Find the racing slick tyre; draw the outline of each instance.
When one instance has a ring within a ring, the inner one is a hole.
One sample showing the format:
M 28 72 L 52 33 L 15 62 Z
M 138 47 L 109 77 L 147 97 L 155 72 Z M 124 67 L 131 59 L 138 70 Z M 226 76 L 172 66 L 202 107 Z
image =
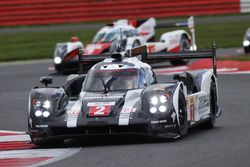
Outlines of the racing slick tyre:
M 182 138 L 187 134 L 188 130 L 188 126 L 187 113 L 186 102 L 184 94 L 182 90 L 180 90 L 179 93 L 179 103 L 178 118 L 176 119 L 179 119 L 179 125 L 177 121 L 176 120 L 177 133 L 178 133 L 180 138 Z
M 250 52 L 250 47 L 248 46 L 249 47 L 244 47 L 244 50 L 245 54 L 249 54 Z
M 217 97 L 216 84 L 212 81 L 210 85 L 210 116 L 209 120 L 206 121 L 203 125 L 204 128 L 211 129 L 215 127 L 216 119 L 217 103 Z
M 64 74 L 64 71 L 62 66 L 60 65 L 54 65 L 55 69 L 55 71 L 59 74 Z
M 186 35 L 182 35 L 180 42 L 180 51 L 189 51 L 190 49 L 190 43 L 187 36 Z M 181 65 L 185 65 L 190 61 L 187 59 L 172 59 L 174 60 L 170 60 L 170 63 L 175 66 Z

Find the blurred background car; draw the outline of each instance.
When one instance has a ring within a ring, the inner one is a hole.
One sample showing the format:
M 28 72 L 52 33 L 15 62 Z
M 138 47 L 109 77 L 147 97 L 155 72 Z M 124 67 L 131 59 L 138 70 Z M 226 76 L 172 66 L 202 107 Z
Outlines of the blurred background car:
M 250 52 L 250 28 L 248 28 L 244 36 L 243 43 L 244 52 L 247 54 Z

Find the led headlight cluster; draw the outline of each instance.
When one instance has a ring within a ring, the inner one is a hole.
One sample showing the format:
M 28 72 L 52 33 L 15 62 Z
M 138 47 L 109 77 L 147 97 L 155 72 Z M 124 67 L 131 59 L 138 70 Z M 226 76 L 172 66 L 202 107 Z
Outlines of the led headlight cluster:
M 42 101 L 35 99 L 34 98 L 33 103 L 32 101 L 35 111 L 35 113 L 34 113 L 36 117 L 44 117 L 46 118 L 50 116 L 50 112 L 49 112 L 51 108 L 51 102 L 48 100 Z
M 149 112 L 150 110 L 150 113 L 154 114 L 155 113 L 158 111 L 162 113 L 166 112 L 167 110 L 166 104 L 167 100 L 167 97 L 163 95 L 159 95 L 161 96 L 154 96 L 150 99 L 150 103 L 151 105 Z

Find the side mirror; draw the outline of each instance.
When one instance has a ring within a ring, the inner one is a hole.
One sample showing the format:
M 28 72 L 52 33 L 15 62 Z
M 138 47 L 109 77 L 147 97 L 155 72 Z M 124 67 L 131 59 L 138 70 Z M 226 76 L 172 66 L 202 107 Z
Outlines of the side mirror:
M 52 84 L 53 80 L 53 78 L 49 76 L 44 76 L 46 77 L 41 77 L 40 79 L 40 83 L 44 84 L 47 88 L 48 84 Z

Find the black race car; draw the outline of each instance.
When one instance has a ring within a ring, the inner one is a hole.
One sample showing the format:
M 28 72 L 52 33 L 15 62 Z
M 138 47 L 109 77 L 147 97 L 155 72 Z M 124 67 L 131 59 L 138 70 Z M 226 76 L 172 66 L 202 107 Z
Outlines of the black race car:
M 136 133 L 137 134 L 145 134 L 165 138 L 177 138 L 185 136 L 188 128 L 201 123 L 210 128 L 214 127 L 216 118 L 220 115 L 221 111 L 218 102 L 217 89 L 218 91 L 215 58 L 215 50 L 207 52 L 165 53 L 162 55 L 147 55 L 146 46 L 133 49 L 127 52 L 119 52 L 112 54 L 111 58 L 107 58 L 93 66 L 86 75 L 70 75 L 65 86 L 61 87 L 47 87 L 52 82 L 52 78 L 44 77 L 40 81 L 46 85 L 46 87 L 36 87 L 31 90 L 29 98 L 28 129 L 31 139 L 34 144 L 43 144 L 55 140 L 61 140 L 74 137 L 91 135 Z M 142 61 L 166 59 L 167 56 L 169 59 L 184 58 L 213 58 L 214 62 L 214 72 L 204 70 L 198 71 L 187 71 L 183 73 L 174 75 L 175 82 L 158 83 L 155 75 L 151 67 Z

